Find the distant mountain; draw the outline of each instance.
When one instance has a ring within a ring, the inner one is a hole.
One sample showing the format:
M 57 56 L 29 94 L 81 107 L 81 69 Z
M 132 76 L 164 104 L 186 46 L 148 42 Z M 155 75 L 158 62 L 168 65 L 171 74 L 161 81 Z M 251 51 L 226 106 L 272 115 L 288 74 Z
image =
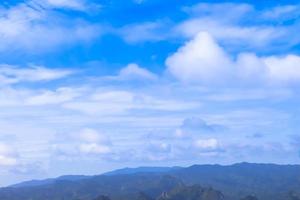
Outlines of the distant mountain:
M 15 185 L 11 187 L 0 189 L 0 200 L 93 200 L 99 197 L 107 197 L 113 200 L 157 200 L 157 197 L 161 197 L 161 200 L 171 200 L 181 198 L 180 200 L 202 200 L 201 188 L 203 188 L 203 194 L 208 194 L 204 200 L 208 200 L 219 197 L 227 200 L 299 200 L 300 182 L 300 165 L 282 165 L 241 163 L 229 166 L 213 165 L 195 165 L 185 168 L 159 168 L 145 167 L 132 169 L 132 168 L 123 169 L 96 176 L 65 176 L 54 179 L 27 182 Z M 247 196 L 250 194 L 254 196 Z
M 28 187 L 12 188 L 12 187 L 0 189 L 0 199 L 3 200 L 75 200 L 91 200 L 96 198 L 100 195 L 108 196 L 113 200 L 137 200 L 140 192 L 144 193 L 150 197 L 154 198 L 164 192 L 183 185 L 183 183 L 177 178 L 167 175 L 152 174 L 150 175 L 134 174 L 136 175 L 128 175 L 108 176 L 102 175 L 76 181 L 56 181 L 50 184 L 33 187 Z
M 138 173 L 161 173 L 170 172 L 178 169 L 182 169 L 182 167 L 140 167 L 136 168 L 125 168 L 112 171 L 101 174 L 104 175 L 111 176 L 116 175 L 126 175 Z M 25 187 L 30 187 L 46 185 L 55 183 L 57 181 L 75 181 L 90 178 L 93 176 L 75 175 L 64 175 L 66 176 L 61 176 L 57 178 L 53 178 L 41 180 L 32 180 L 23 182 L 9 186 L 10 187 L 16 188 Z
M 173 172 L 172 175 L 178 178 L 188 185 L 199 184 L 203 186 L 210 186 L 223 192 L 226 197 L 233 199 L 238 199 L 250 194 L 254 195 L 261 200 L 286 200 L 288 192 L 293 191 L 300 191 L 300 165 L 287 165 L 261 164 L 241 163 L 228 166 L 214 165 L 196 165 Z
M 176 170 L 182 169 L 182 167 L 139 167 L 137 168 L 126 168 L 120 169 L 105 173 L 102 175 L 123 175 L 127 174 L 144 173 L 159 173 L 170 172 Z
M 34 187 L 39 186 L 52 184 L 56 182 L 57 181 L 75 181 L 90 178 L 90 176 L 76 175 L 64 175 L 66 176 L 61 176 L 57 178 L 54 178 L 42 180 L 35 180 L 27 181 L 12 185 L 10 187 L 16 188 L 27 187 Z

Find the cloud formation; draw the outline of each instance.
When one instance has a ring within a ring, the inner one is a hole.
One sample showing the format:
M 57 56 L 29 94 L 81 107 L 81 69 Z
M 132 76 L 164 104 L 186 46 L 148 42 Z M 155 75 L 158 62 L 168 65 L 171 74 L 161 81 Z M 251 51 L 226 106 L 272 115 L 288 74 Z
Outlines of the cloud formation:
M 84 9 L 80 0 L 56 0 L 36 1 L 28 0 L 23 3 L 8 7 L 1 7 L 1 11 L 0 24 L 1 28 L 0 33 L 0 51 L 2 52 L 21 51 L 30 54 L 48 52 L 53 50 L 53 48 L 62 47 L 76 43 L 86 42 L 96 37 L 101 33 L 99 25 L 92 24 L 82 20 L 69 20 L 68 18 L 64 18 L 58 11 L 52 10 L 55 8 L 61 8 Z
M 113 150 L 112 149 L 112 144 L 108 136 L 105 135 L 94 129 L 88 128 L 83 128 L 77 133 L 70 134 L 65 136 L 58 136 L 62 140 L 55 140 L 52 145 L 52 148 L 55 152 L 54 156 L 58 156 L 61 160 L 79 160 L 83 158 L 83 157 L 106 156 L 111 154 Z
M 177 50 L 178 51 L 166 59 L 166 64 L 169 72 L 176 78 L 181 81 L 188 83 L 197 83 L 215 85 L 231 85 L 239 83 L 245 84 L 246 83 L 255 84 L 259 83 L 262 85 L 284 84 L 282 85 L 297 83 L 300 81 L 300 77 L 298 73 L 300 64 L 300 57 L 296 55 L 275 56 L 259 57 L 252 53 L 242 53 L 238 54 L 236 59 L 232 59 L 220 45 L 216 42 L 212 36 L 205 32 L 201 32 L 193 39 Z
M 293 46 L 299 43 L 297 23 L 299 14 L 297 5 L 258 9 L 255 5 L 227 3 L 223 4 L 199 4 L 184 8 L 185 2 L 179 2 L 176 12 L 157 12 L 156 18 L 146 16 L 136 19 L 130 11 L 108 6 L 94 12 L 93 3 L 79 0 L 36 0 L 23 3 L 8 4 L 0 8 L 0 50 L 5 60 L 0 66 L 0 167 L 2 184 L 35 178 L 55 177 L 66 173 L 65 169 L 74 174 L 98 174 L 108 169 L 142 165 L 185 165 L 199 163 L 217 163 L 227 164 L 238 161 L 297 163 L 299 150 L 298 137 L 290 141 L 290 134 L 299 132 L 298 108 L 300 71 L 300 60 Z M 144 2 L 139 6 L 130 1 L 130 6 L 136 6 L 141 13 L 152 3 Z M 124 11 L 122 20 L 118 22 L 120 11 Z M 46 63 L 45 66 L 26 63 Z M 264 138 L 252 133 L 264 133 Z M 99 39 L 102 33 L 107 36 Z M 62 66 L 57 69 L 49 66 Z

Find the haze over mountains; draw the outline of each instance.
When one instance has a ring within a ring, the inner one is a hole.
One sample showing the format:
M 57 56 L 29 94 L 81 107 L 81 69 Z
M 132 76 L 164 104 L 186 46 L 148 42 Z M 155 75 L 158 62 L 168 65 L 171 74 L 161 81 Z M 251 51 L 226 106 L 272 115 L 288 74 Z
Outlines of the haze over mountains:
M 300 165 L 294 165 L 257 164 L 243 163 L 227 166 L 215 165 L 195 165 L 185 168 L 178 167 L 166 168 L 154 167 L 126 168 L 94 176 L 63 176 L 55 179 L 51 179 L 25 182 L 8 187 L 0 189 L 0 199 L 5 200 L 104 200 L 209 200 L 300 200 Z

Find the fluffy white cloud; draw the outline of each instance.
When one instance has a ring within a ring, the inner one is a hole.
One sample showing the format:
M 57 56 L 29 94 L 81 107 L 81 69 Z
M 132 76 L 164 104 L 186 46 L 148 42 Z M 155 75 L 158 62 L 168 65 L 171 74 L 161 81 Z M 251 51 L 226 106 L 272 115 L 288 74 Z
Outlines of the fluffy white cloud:
M 173 76 L 181 81 L 189 83 L 216 84 L 230 85 L 237 84 L 265 84 L 269 85 L 278 84 L 288 84 L 298 82 L 300 81 L 300 74 L 298 73 L 300 68 L 300 57 L 296 55 L 289 55 L 282 57 L 278 57 L 274 56 L 270 57 L 259 57 L 254 54 L 246 53 L 240 53 L 235 60 L 229 56 L 221 46 L 207 33 L 199 33 L 196 37 L 187 43 L 171 56 L 167 58 L 166 63 L 168 70 Z
M 232 73 L 233 68 L 232 63 L 228 55 L 224 51 L 214 40 L 208 33 L 201 32 L 194 39 L 186 43 L 183 47 L 179 48 L 177 52 L 167 58 L 166 63 L 168 69 L 175 77 L 184 82 L 198 82 L 211 83 L 217 81 L 227 81 L 228 76 Z M 223 80 L 218 77 L 223 76 Z
M 273 81 L 285 83 L 292 82 L 299 82 L 300 80 L 300 56 L 296 55 L 286 55 L 288 56 L 279 57 L 273 56 L 264 58 L 263 60 L 269 72 L 269 78 Z

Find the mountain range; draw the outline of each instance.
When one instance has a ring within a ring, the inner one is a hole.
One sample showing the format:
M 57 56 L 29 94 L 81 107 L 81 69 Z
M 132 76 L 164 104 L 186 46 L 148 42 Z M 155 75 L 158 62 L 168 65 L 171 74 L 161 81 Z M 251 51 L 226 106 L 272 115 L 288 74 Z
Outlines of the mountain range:
M 241 163 L 227 166 L 217 165 L 195 165 L 188 167 L 152 167 L 126 168 L 94 176 L 62 176 L 54 179 L 36 180 L 24 182 L 0 189 L 0 200 L 106 200 L 207 200 L 300 200 L 300 165 L 294 165 L 256 164 L 246 163 Z

